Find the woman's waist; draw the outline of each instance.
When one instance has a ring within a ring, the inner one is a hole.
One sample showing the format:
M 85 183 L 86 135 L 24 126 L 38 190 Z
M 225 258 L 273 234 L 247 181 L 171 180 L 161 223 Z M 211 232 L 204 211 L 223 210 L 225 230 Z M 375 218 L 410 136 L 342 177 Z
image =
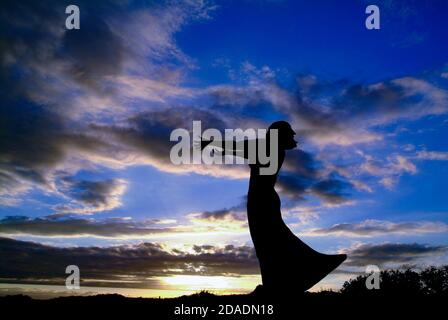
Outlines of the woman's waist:
M 255 198 L 253 197 L 258 198 L 261 200 L 264 198 L 270 199 L 275 198 L 279 198 L 279 197 L 274 187 L 266 188 L 265 186 L 264 188 L 258 187 L 250 187 L 248 191 L 248 197 Z

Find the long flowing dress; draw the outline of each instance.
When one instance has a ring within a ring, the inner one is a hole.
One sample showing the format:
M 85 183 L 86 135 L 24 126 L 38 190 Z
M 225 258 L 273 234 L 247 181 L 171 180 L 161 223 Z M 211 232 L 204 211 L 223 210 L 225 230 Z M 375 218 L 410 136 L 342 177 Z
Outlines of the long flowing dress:
M 314 250 L 298 238 L 287 226 L 282 219 L 280 198 L 274 188 L 277 178 L 278 172 L 274 175 L 259 175 L 260 165 L 252 163 L 247 203 L 248 222 L 257 257 L 259 261 L 263 285 L 265 289 L 277 292 L 291 291 L 296 292 L 304 292 L 313 286 L 341 264 L 346 258 L 345 254 L 335 255 L 329 255 L 320 253 Z M 284 159 L 284 152 L 279 155 L 279 169 Z

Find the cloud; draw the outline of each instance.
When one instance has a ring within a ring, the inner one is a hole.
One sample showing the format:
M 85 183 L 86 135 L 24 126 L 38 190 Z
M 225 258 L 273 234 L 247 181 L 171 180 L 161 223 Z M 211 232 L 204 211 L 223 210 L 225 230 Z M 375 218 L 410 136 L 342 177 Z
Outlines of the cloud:
M 190 128 L 192 120 L 202 120 L 205 127 L 221 129 L 239 127 L 267 127 L 266 121 L 260 119 L 258 107 L 268 107 L 276 117 L 288 119 L 297 130 L 299 137 L 321 148 L 336 145 L 344 147 L 381 140 L 385 137 L 375 127 L 402 119 L 414 120 L 424 116 L 446 114 L 447 92 L 428 80 L 408 77 L 371 84 L 354 84 L 347 81 L 325 82 L 312 75 L 298 76 L 296 87 L 288 90 L 276 82 L 277 70 L 265 65 L 258 67 L 245 60 L 237 77 L 244 85 L 219 85 L 200 88 L 184 87 L 185 74 L 197 63 L 178 48 L 175 35 L 187 24 L 209 18 L 215 7 L 204 1 L 150 3 L 144 6 L 133 6 L 134 2 L 115 1 L 93 5 L 87 1 L 79 1 L 83 17 L 82 28 L 75 32 L 64 30 L 64 6 L 56 1 L 41 2 L 23 1 L 19 4 L 8 1 L 1 13 L 0 29 L 15 37 L 2 37 L 0 47 L 0 82 L 3 90 L 0 96 L 0 119 L 7 119 L 0 141 L 0 202 L 10 205 L 19 204 L 18 198 L 33 188 L 41 188 L 48 192 L 59 192 L 57 183 L 61 173 L 74 176 L 81 167 L 99 165 L 114 168 L 136 165 L 150 165 L 166 172 L 178 174 L 192 173 L 231 178 L 244 178 L 248 176 L 247 168 L 239 166 L 172 165 L 169 159 L 170 148 L 169 133 L 176 128 Z M 337 175 L 329 170 L 329 163 L 316 161 L 309 152 L 297 151 L 289 154 L 284 166 L 289 173 L 279 180 L 279 187 L 292 198 L 301 199 L 310 195 L 332 204 L 348 203 L 351 188 L 371 190 L 369 186 L 347 175 Z M 417 168 L 405 157 L 397 155 L 391 159 L 390 174 L 377 175 L 383 185 L 392 188 L 400 174 L 417 172 Z M 115 208 L 120 204 L 117 194 L 111 202 L 89 206 L 91 212 Z M 85 210 L 72 205 L 60 206 L 60 212 Z M 374 164 L 369 163 L 370 174 L 375 174 Z M 85 204 L 76 197 L 73 202 Z
M 31 218 L 24 216 L 11 216 L 0 220 L 0 234 L 7 235 L 23 235 L 47 237 L 88 237 L 111 238 L 143 238 L 157 235 L 192 231 L 191 229 L 171 227 L 158 227 L 159 221 L 152 220 L 140 222 L 124 219 L 113 219 L 99 220 L 80 218 L 73 218 L 69 217 L 63 218 L 56 217 L 40 218 Z
M 241 211 L 236 211 L 233 209 L 220 209 L 222 210 L 209 211 L 205 211 L 194 216 L 198 219 L 214 221 L 215 220 L 238 220 L 242 221 L 247 219 L 241 213 Z
M 323 203 L 331 205 L 347 204 L 351 202 L 349 190 L 350 191 L 354 186 L 343 177 L 339 177 L 333 172 L 326 176 L 321 176 L 317 173 L 308 176 L 290 172 L 290 173 L 280 175 L 277 185 L 281 192 L 291 198 L 297 200 L 303 200 L 310 195 L 314 196 L 320 199 Z
M 197 226 L 203 226 L 217 230 L 226 231 L 230 231 L 245 232 L 248 227 L 245 208 L 240 207 L 231 208 L 212 211 L 206 211 L 198 213 L 192 213 L 186 216 L 190 222 Z
M 106 80 L 117 79 L 117 86 L 121 83 L 120 79 L 132 79 L 131 72 L 139 80 L 144 75 L 143 83 L 152 83 L 151 87 L 145 86 L 143 89 L 137 80 L 134 92 L 142 89 L 151 90 L 155 96 L 158 90 L 167 91 L 164 85 L 179 74 L 179 70 L 185 65 L 191 64 L 191 60 L 178 48 L 174 39 L 174 34 L 191 21 L 210 18 L 208 15 L 214 8 L 203 1 L 148 3 L 144 6 L 134 7 L 135 2 L 110 1 L 102 4 L 81 1 L 77 3 L 82 13 L 82 27 L 74 32 L 65 29 L 65 5 L 57 1 L 46 1 L 38 3 L 31 1 L 23 1 L 19 4 L 12 1 L 3 6 L 1 24 L 1 29 L 6 30 L 15 37 L 4 37 L 0 55 L 2 59 L 2 78 L 6 83 L 15 67 L 28 73 L 27 77 L 15 79 L 14 84 L 9 84 L 16 89 L 9 93 L 24 93 L 34 101 L 52 105 L 61 104 L 57 109 L 61 110 L 69 104 L 79 109 L 79 95 L 101 98 L 113 96 L 115 88 Z M 105 106 L 91 105 L 82 112 L 108 111 Z M 167 60 L 172 63 L 170 68 L 160 63 Z M 128 80 L 126 88 L 133 85 Z
M 388 221 L 376 220 L 368 220 L 358 223 L 342 223 L 336 224 L 328 228 L 314 229 L 303 232 L 308 236 L 331 236 L 354 237 L 368 237 L 388 235 L 396 234 L 401 235 L 413 235 L 420 234 L 441 233 L 448 232 L 448 227 L 447 223 L 437 222 L 420 221 L 416 222 L 400 222 L 396 223 Z
M 206 1 L 194 1 L 185 2 L 177 1 L 164 1 L 150 5 L 149 8 L 141 10 L 133 10 L 124 13 L 121 17 L 126 23 L 117 19 L 110 21 L 111 25 L 117 33 L 128 45 L 134 51 L 135 55 L 145 58 L 149 58 L 157 61 L 169 59 L 174 59 L 188 64 L 192 63 L 191 59 L 184 54 L 178 47 L 174 38 L 175 33 L 180 30 L 183 26 L 193 21 L 211 19 L 210 14 L 217 8 Z M 136 59 L 136 63 L 143 62 L 143 66 L 147 66 L 142 59 Z M 140 66 L 136 65 L 133 67 L 137 68 Z
M 339 179 L 333 178 L 328 179 L 317 182 L 311 189 L 311 192 L 327 202 L 331 204 L 340 204 L 346 202 L 349 195 L 343 191 L 348 190 L 352 185 L 348 182 Z
M 347 265 L 352 266 L 364 267 L 371 264 L 385 267 L 385 266 L 393 264 L 402 264 L 421 263 L 425 261 L 430 261 L 437 256 L 445 255 L 448 249 L 448 246 L 433 246 L 415 243 L 407 244 L 386 243 L 384 244 L 362 244 L 346 252 L 349 258 L 346 263 Z M 434 263 L 429 262 L 432 266 Z
M 311 195 L 318 198 L 325 204 L 332 205 L 348 204 L 352 201 L 351 196 L 351 191 L 355 188 L 361 190 L 365 190 L 365 186 L 351 178 L 348 174 L 341 175 L 339 169 L 327 163 L 317 159 L 310 153 L 300 149 L 289 151 L 284 163 L 285 173 L 280 173 L 277 185 L 280 191 L 291 199 L 304 200 L 307 196 Z
M 88 214 L 115 209 L 121 205 L 121 197 L 126 190 L 127 182 L 122 179 L 109 179 L 101 181 L 78 180 L 72 177 L 63 177 L 60 181 L 59 191 L 74 200 L 75 204 L 63 205 L 57 205 L 55 208 L 58 213 L 79 214 Z
M 175 165 L 171 162 L 170 155 L 171 148 L 178 142 L 170 140 L 171 131 L 180 128 L 190 131 L 190 149 L 192 153 L 193 143 L 200 137 L 194 137 L 192 130 L 193 121 L 200 120 L 202 125 L 202 130 L 209 128 L 215 128 L 223 132 L 225 128 L 231 127 L 226 118 L 222 117 L 218 114 L 209 110 L 192 107 L 179 107 L 177 108 L 167 108 L 138 113 L 129 118 L 121 125 L 100 125 L 92 124 L 90 129 L 107 141 L 114 143 L 113 152 L 102 155 L 97 153 L 88 158 L 94 162 L 115 164 L 121 166 L 144 164 L 153 166 L 163 171 L 177 174 L 192 173 L 232 178 L 243 178 L 248 176 L 247 168 L 240 166 L 218 165 L 203 165 L 189 164 Z
M 448 152 L 438 151 L 418 151 L 417 154 L 416 158 L 418 159 L 427 160 L 432 160 L 447 161 L 448 159 Z
M 239 234 L 247 234 L 247 225 L 245 212 L 234 209 L 227 209 L 210 212 L 202 212 L 187 214 L 185 222 L 179 222 L 175 219 L 149 219 L 141 221 L 134 220 L 129 217 L 101 219 L 81 218 L 77 214 L 93 211 L 85 208 L 76 209 L 63 207 L 67 211 L 40 218 L 33 218 L 25 216 L 8 216 L 0 220 L 0 234 L 7 236 L 20 236 L 55 237 L 70 237 L 74 238 L 87 237 L 118 239 L 141 239 L 192 234 L 215 234 L 221 232 Z
M 392 164 L 392 169 L 398 172 L 404 172 L 408 173 L 413 174 L 417 173 L 417 169 L 415 165 L 408 159 L 403 156 L 399 155 L 395 156 L 396 163 Z
M 330 83 L 320 82 L 314 77 L 308 75 L 298 77 L 296 92 L 291 92 L 281 87 L 272 80 L 265 80 L 261 76 L 250 80 L 247 86 L 214 86 L 209 89 L 216 105 L 224 107 L 231 107 L 243 110 L 266 104 L 289 119 L 299 135 L 319 146 L 337 145 L 344 146 L 366 143 L 382 140 L 384 136 L 374 128 L 379 125 L 391 124 L 399 120 L 405 120 L 412 121 L 428 115 L 442 115 L 448 112 L 447 104 L 448 94 L 446 90 L 426 80 L 412 77 L 407 77 L 371 84 L 352 84 L 346 81 L 337 81 Z
M 5 104 L 0 104 L 0 117 L 5 120 L 3 133 L 0 137 L 0 167 L 1 193 L 10 194 L 25 192 L 32 185 L 44 187 L 49 190 L 53 188 L 52 181 L 52 174 L 65 159 L 69 156 L 70 150 L 77 150 L 81 152 L 91 152 L 105 145 L 105 143 L 74 128 L 69 128 L 63 118 L 58 114 L 38 105 L 25 101 L 21 101 L 17 104 L 9 104 L 14 102 L 6 98 Z
M 445 104 L 448 98 L 447 91 L 423 79 L 419 79 L 411 77 L 404 77 L 395 79 L 366 86 L 358 85 L 353 85 L 345 90 L 341 96 L 336 99 L 336 104 L 340 106 L 344 105 L 344 109 L 340 110 L 341 116 L 345 114 L 350 117 L 349 120 L 363 120 L 363 123 L 368 126 L 391 123 L 399 119 L 415 120 L 424 116 L 444 114 L 448 112 L 448 110 Z
M 4 238 L 0 238 L 0 253 L 3 257 L 0 261 L 0 271 L 4 281 L 22 283 L 35 283 L 60 284 L 65 282 L 65 266 L 75 264 L 80 268 L 83 280 L 90 285 L 101 286 L 110 285 L 110 281 L 114 281 L 114 285 L 122 287 L 146 288 L 156 285 L 157 278 L 175 275 L 230 276 L 255 275 L 259 274 L 258 261 L 253 248 L 248 246 L 225 245 L 221 246 L 205 245 L 195 245 L 190 248 L 168 248 L 161 244 L 144 242 L 139 244 L 107 247 L 67 247 L 61 248 L 40 244 Z M 346 250 L 349 260 L 344 264 L 348 267 L 364 267 L 370 264 L 374 264 L 383 268 L 400 266 L 404 264 L 419 264 L 429 260 L 433 265 L 435 257 L 446 256 L 448 248 L 444 246 L 431 246 L 417 243 L 405 244 L 386 243 L 382 244 L 360 244 Z M 28 267 L 33 264 L 33 268 Z
M 109 78 L 120 97 L 124 97 L 129 100 L 134 99 L 140 99 L 144 101 L 154 101 L 163 103 L 168 102 L 170 98 L 186 97 L 189 98 L 195 96 L 197 93 L 192 89 L 177 86 L 177 85 L 166 82 L 159 81 L 140 76 L 121 75 Z
M 408 158 L 402 155 L 394 155 L 388 156 L 384 159 L 376 159 L 369 155 L 362 154 L 365 160 L 360 166 L 359 169 L 371 175 L 376 176 L 381 178 L 380 183 L 387 188 L 391 189 L 395 186 L 398 181 L 399 177 L 404 174 L 416 174 L 418 170 L 414 163 Z
M 192 90 L 181 88 L 182 68 L 192 61 L 178 49 L 173 36 L 183 26 L 191 21 L 208 18 L 211 7 L 202 1 L 190 1 L 186 3 L 166 2 L 144 6 L 129 13 L 125 10 L 130 3 L 116 1 L 93 5 L 87 1 L 77 2 L 83 16 L 81 29 L 72 32 L 65 29 L 65 6 L 57 1 L 23 1 L 19 4 L 9 0 L 2 8 L 0 30 L 15 37 L 2 37 L 0 47 L 0 84 L 3 89 L 0 95 L 0 115 L 2 130 L 0 141 L 0 202 L 11 205 L 19 203 L 19 196 L 34 188 L 41 188 L 48 192 L 57 192 L 56 181 L 59 170 L 72 175 L 89 161 L 95 164 L 114 166 L 139 163 L 127 160 L 137 155 L 123 156 L 128 150 L 121 141 L 109 141 L 110 135 L 93 130 L 93 126 L 109 125 L 112 119 L 134 118 L 127 126 L 139 126 L 135 117 L 128 115 L 136 109 L 135 99 L 150 100 L 158 107 L 171 97 L 192 96 Z M 168 68 L 162 59 L 170 52 L 170 61 Z M 165 137 L 164 150 L 169 150 L 169 136 Z M 155 154 L 163 148 L 155 144 Z M 161 162 L 144 160 L 155 166 Z M 138 155 L 145 154 L 148 150 L 140 149 Z M 138 46 L 133 45 L 133 41 L 139 42 Z M 148 36 L 148 30 L 155 32 Z
M 442 115 L 447 113 L 448 91 L 427 79 L 406 77 L 370 84 L 355 84 L 345 81 L 324 82 L 311 75 L 299 76 L 297 80 L 297 87 L 295 91 L 283 89 L 273 78 L 267 79 L 253 72 L 246 85 L 237 85 L 214 86 L 209 89 L 216 105 L 229 112 L 251 113 L 258 108 L 271 107 L 274 114 L 279 113 L 291 122 L 299 137 L 325 150 L 328 159 L 328 150 L 333 150 L 336 155 L 343 156 L 341 151 L 354 146 L 386 139 L 381 127 L 395 124 L 399 121 L 413 121 L 431 115 Z M 343 177 L 342 182 L 350 185 L 358 190 L 373 192 L 373 187 L 356 178 L 360 175 L 363 180 L 372 176 L 379 178 L 378 182 L 387 188 L 393 188 L 403 174 L 415 174 L 419 171 L 409 156 L 398 154 L 393 154 L 386 157 L 376 159 L 364 154 L 366 162 L 351 164 L 351 168 L 343 169 L 343 165 L 336 165 L 329 159 L 321 164 L 321 168 L 306 167 L 306 172 L 300 172 L 300 176 L 293 179 L 287 177 L 279 180 L 285 191 L 291 190 L 299 200 L 312 183 L 310 176 L 318 174 L 320 179 L 324 179 L 324 172 L 332 169 Z M 320 188 L 312 189 L 317 196 L 325 197 Z M 337 202 L 341 197 L 326 196 L 327 200 Z M 257 69 L 252 64 L 250 70 Z M 322 182 L 321 186 L 330 185 Z M 334 145 L 340 146 L 335 150 Z M 288 167 L 287 161 L 284 168 Z M 349 161 L 353 161 L 353 156 Z
M 288 206 L 282 208 L 282 213 L 284 217 L 293 218 L 299 219 L 297 223 L 289 223 L 292 229 L 293 227 L 306 225 L 320 218 L 320 212 L 321 206 L 304 206 L 300 204 L 299 205 L 293 206 L 288 207 Z M 302 233 L 302 229 L 300 232 Z
M 170 139 L 171 131 L 177 128 L 191 129 L 193 120 L 201 119 L 203 130 L 210 127 L 222 130 L 232 126 L 229 120 L 215 112 L 192 107 L 184 108 L 182 112 L 178 108 L 173 108 L 149 111 L 137 114 L 127 119 L 120 125 L 98 124 L 92 124 L 81 133 L 77 133 L 71 128 L 61 125 L 57 127 L 58 131 L 49 133 L 50 137 L 42 143 L 52 143 L 51 148 L 35 150 L 37 154 L 46 152 L 45 156 L 51 156 L 51 152 L 55 153 L 53 162 L 45 163 L 40 167 L 46 170 L 41 174 L 46 178 L 53 189 L 58 188 L 56 177 L 49 174 L 69 157 L 73 162 L 73 157 L 77 157 L 81 160 L 88 160 L 92 163 L 114 167 L 120 167 L 139 164 L 151 165 L 163 171 L 174 173 L 187 173 L 191 172 L 231 178 L 246 178 L 248 174 L 246 167 L 239 166 L 215 165 L 211 166 L 201 165 L 187 165 L 177 166 L 172 164 L 169 157 L 171 148 L 174 144 Z M 350 182 L 344 181 L 344 177 L 333 177 L 334 173 L 326 173 L 320 162 L 316 161 L 311 154 L 301 150 L 295 150 L 289 154 L 285 162 L 286 170 L 290 172 L 280 178 L 279 185 L 286 193 L 293 197 L 302 198 L 307 194 L 312 194 L 329 203 L 344 203 L 349 194 L 345 192 L 352 186 Z M 29 144 L 35 143 L 39 140 L 39 136 L 29 137 Z M 62 211 L 69 211 L 69 208 L 58 207 Z M 29 161 L 29 167 L 38 163 Z M 27 154 L 22 157 L 28 157 L 32 160 L 31 154 Z M 113 207 L 107 205 L 104 209 Z M 58 186 L 63 188 L 64 184 Z
M 253 275 L 259 273 L 258 262 L 252 247 L 227 245 L 222 247 L 214 246 L 194 246 L 191 250 L 169 249 L 160 244 L 147 242 L 134 245 L 125 245 L 109 247 L 76 247 L 60 248 L 34 243 L 4 238 L 0 238 L 0 252 L 3 257 L 0 262 L 0 271 L 3 278 L 24 283 L 44 279 L 49 283 L 57 284 L 65 281 L 65 267 L 74 264 L 81 268 L 82 280 L 89 279 L 95 279 L 96 285 L 108 286 L 110 280 L 116 280 L 115 286 L 147 287 L 151 285 L 151 281 L 159 277 L 179 274 L 186 275 L 226 276 L 233 275 Z M 129 284 L 125 280 L 133 280 Z M 34 268 L 29 268 L 30 264 Z
M 68 65 L 66 72 L 79 84 L 100 93 L 107 94 L 107 90 L 101 83 L 105 77 L 110 76 L 119 75 L 123 70 L 127 52 L 125 44 L 114 31 L 101 15 L 96 15 L 87 8 L 85 11 L 81 4 L 82 16 L 82 27 L 74 32 L 65 32 L 61 42 L 62 50 L 59 54 L 72 63 Z

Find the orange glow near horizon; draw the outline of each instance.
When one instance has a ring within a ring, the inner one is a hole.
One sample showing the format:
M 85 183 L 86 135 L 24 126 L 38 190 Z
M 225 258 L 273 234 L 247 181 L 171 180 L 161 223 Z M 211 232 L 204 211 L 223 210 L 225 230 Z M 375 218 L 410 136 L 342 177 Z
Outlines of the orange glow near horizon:
M 232 276 L 212 276 L 190 275 L 172 275 L 174 276 L 158 277 L 155 279 L 160 283 L 154 288 L 134 288 L 102 287 L 82 285 L 79 290 L 69 290 L 64 286 L 37 284 L 0 283 L 0 295 L 25 294 L 37 299 L 46 299 L 64 296 L 82 296 L 102 294 L 119 294 L 128 297 L 159 298 L 171 298 L 180 296 L 193 294 L 204 290 L 217 295 L 238 294 L 244 294 L 253 291 L 257 285 L 261 284 L 261 279 L 259 275 Z M 308 291 L 315 292 L 328 289 L 338 290 L 341 286 L 343 282 L 349 279 L 352 275 L 331 274 Z M 99 278 L 95 281 L 101 281 Z
M 63 296 L 82 295 L 111 294 L 119 294 L 128 297 L 136 297 L 153 298 L 155 297 L 168 298 L 196 293 L 205 290 L 215 294 L 244 294 L 252 291 L 262 281 L 258 275 L 251 275 L 238 277 L 224 276 L 207 276 L 185 275 L 177 275 L 166 277 L 159 277 L 160 286 L 157 288 L 127 288 L 105 287 L 83 286 L 78 290 L 67 290 L 65 286 L 47 285 L 4 283 L 0 283 L 0 295 L 20 293 L 39 299 L 45 299 Z
M 171 289 L 183 290 L 187 291 L 196 292 L 203 290 L 209 291 L 213 293 L 219 294 L 246 293 L 251 291 L 262 281 L 258 275 L 252 275 L 236 277 L 228 276 L 208 276 L 186 275 L 173 275 L 175 276 L 164 277 L 158 278 L 168 290 Z

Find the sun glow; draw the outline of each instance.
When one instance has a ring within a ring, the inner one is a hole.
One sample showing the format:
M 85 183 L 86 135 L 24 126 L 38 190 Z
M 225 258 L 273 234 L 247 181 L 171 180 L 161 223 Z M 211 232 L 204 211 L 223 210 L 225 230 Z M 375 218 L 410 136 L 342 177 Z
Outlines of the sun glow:
M 217 288 L 222 289 L 230 287 L 229 278 L 221 276 L 205 276 L 183 275 L 179 275 L 175 276 L 169 277 L 163 280 L 168 284 L 171 285 L 181 286 L 198 287 L 205 289 L 210 288 Z
M 243 276 L 239 277 L 223 276 L 209 276 L 187 275 L 175 275 L 168 277 L 164 277 L 160 279 L 167 289 L 173 288 L 195 292 L 202 290 L 208 290 L 216 293 L 237 292 L 249 292 L 255 288 L 260 281 L 259 276 Z

